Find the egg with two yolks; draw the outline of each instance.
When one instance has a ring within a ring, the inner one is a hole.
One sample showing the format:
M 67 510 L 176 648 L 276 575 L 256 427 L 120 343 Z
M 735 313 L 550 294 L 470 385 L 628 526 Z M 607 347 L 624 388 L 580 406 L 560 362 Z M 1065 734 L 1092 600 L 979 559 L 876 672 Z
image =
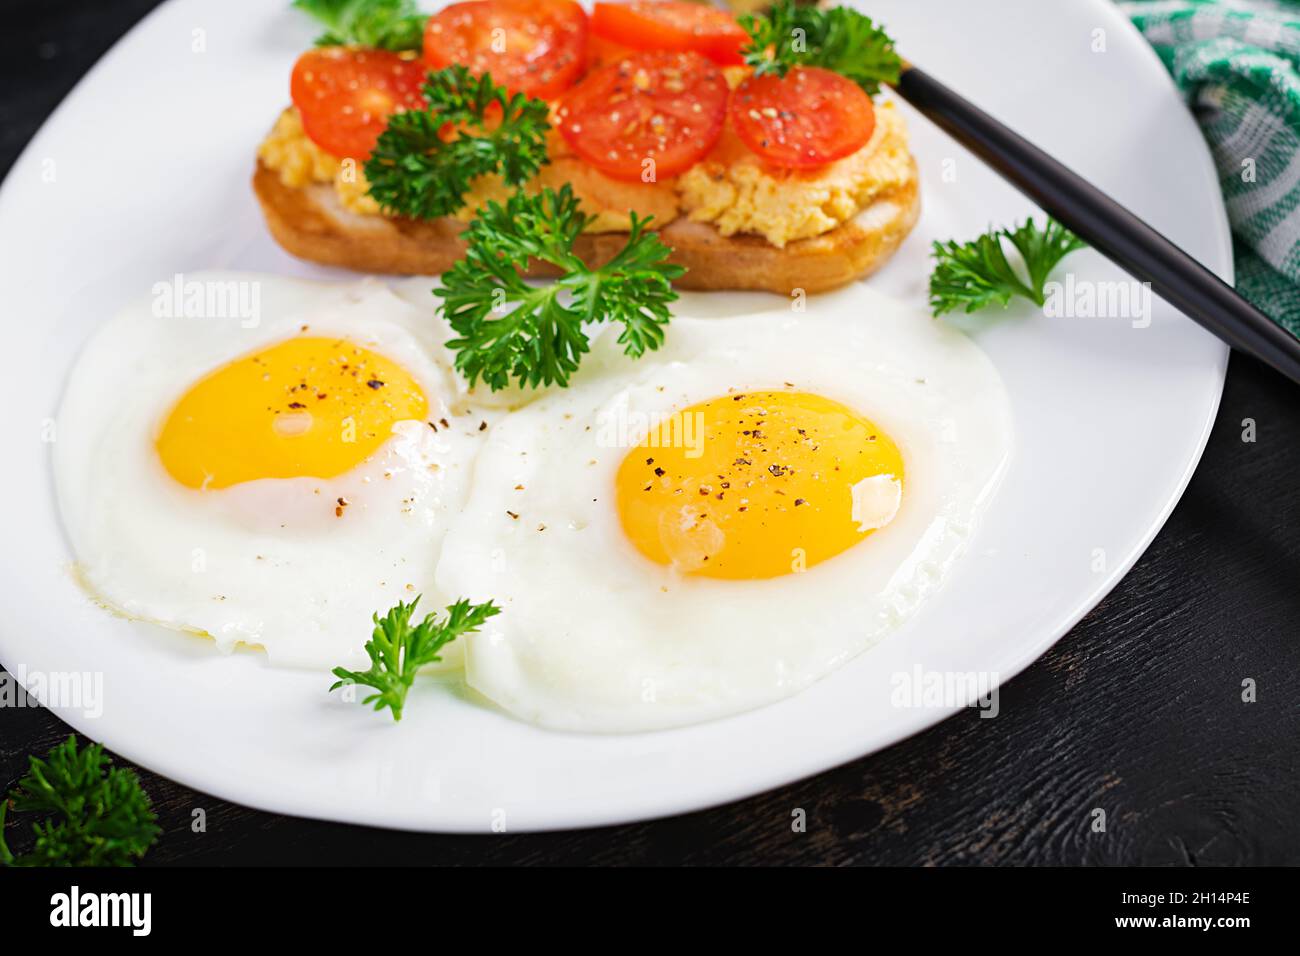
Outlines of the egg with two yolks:
M 443 663 L 506 712 L 546 727 L 593 732 L 647 731 L 722 717 L 794 695 L 896 629 L 941 586 L 986 510 L 1011 452 L 1007 396 L 988 358 L 963 335 L 863 288 L 818 297 L 805 315 L 782 308 L 728 319 L 691 314 L 703 297 L 683 295 L 663 349 L 632 362 L 606 327 L 568 389 L 478 397 L 453 373 L 446 329 L 408 288 L 370 280 L 342 285 L 223 273 L 190 277 L 200 283 L 255 283 L 262 303 L 260 321 L 159 316 L 147 298 L 122 311 L 91 340 L 76 364 L 59 414 L 53 465 L 60 507 L 82 581 L 97 601 L 133 619 L 210 636 L 222 648 L 260 646 L 272 663 L 313 668 L 362 667 L 373 615 L 423 594 L 423 610 L 438 610 L 455 600 L 493 601 L 503 610 L 490 627 L 448 645 Z
M 77 363 L 60 413 L 54 465 L 61 506 L 82 579 L 96 598 L 129 617 L 209 635 L 224 649 L 240 644 L 263 647 L 273 663 L 322 668 L 363 665 L 373 614 L 422 593 L 425 610 L 442 607 L 432 583 L 442 534 L 465 498 L 471 462 L 494 412 L 451 411 L 455 387 L 428 315 L 373 281 L 339 286 L 257 276 L 190 276 L 194 283 L 256 282 L 262 314 L 254 327 L 229 318 L 159 317 L 145 300 L 120 313 L 90 342 Z
M 614 336 L 602 337 L 570 388 L 547 394 L 497 423 L 478 457 L 469 502 L 445 539 L 436 579 L 441 590 L 501 605 L 493 630 L 466 640 L 466 677 L 472 687 L 520 718 L 558 729 L 601 732 L 642 731 L 694 723 L 767 704 L 804 688 L 896 629 L 937 589 L 964 548 L 1003 473 L 1012 444 L 1006 392 L 987 357 L 963 335 L 889 299 L 858 289 L 850 294 L 822 296 L 805 315 L 783 310 L 737 318 L 693 318 L 685 296 L 663 349 L 634 363 L 611 358 Z

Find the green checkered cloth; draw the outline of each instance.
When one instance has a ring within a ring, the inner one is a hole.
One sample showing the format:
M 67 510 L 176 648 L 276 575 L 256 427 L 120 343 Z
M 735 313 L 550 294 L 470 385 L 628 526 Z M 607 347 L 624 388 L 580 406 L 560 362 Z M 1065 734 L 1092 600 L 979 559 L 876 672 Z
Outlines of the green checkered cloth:
M 1118 4 L 1154 47 L 1192 108 L 1212 149 L 1234 236 L 1237 290 L 1293 334 L 1300 335 L 1300 2 L 1281 0 L 1129 0 Z

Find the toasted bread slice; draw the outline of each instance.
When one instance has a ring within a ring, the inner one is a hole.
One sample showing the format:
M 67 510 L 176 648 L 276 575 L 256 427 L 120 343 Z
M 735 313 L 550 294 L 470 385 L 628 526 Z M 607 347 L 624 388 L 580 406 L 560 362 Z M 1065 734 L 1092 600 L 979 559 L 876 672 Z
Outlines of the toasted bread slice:
M 763 290 L 786 294 L 799 290 L 811 293 L 832 289 L 872 273 L 886 261 L 914 226 L 921 206 L 914 160 L 913 175 L 895 190 L 883 194 L 851 220 L 822 235 L 793 241 L 780 249 L 759 236 L 737 235 L 726 238 L 711 225 L 679 218 L 658 231 L 662 239 L 673 251 L 671 260 L 689 270 L 675 283 L 679 288 L 699 290 Z M 449 217 L 428 222 L 353 213 L 342 207 L 330 183 L 318 183 L 299 188 L 285 185 L 276 172 L 259 163 L 252 182 L 272 235 L 291 254 L 314 262 L 374 273 L 433 275 L 446 271 L 466 249 L 459 235 L 466 224 Z M 626 242 L 625 232 L 580 235 L 574 250 L 583 260 L 594 265 L 609 261 Z M 540 262 L 527 274 L 537 276 L 554 274 Z

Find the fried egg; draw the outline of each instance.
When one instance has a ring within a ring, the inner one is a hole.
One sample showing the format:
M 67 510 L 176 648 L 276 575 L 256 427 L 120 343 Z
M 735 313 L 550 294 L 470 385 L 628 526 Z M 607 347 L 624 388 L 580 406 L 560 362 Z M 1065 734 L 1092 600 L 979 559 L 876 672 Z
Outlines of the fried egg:
M 80 355 L 59 413 L 54 469 L 61 510 L 81 579 L 98 601 L 134 619 L 208 635 L 224 650 L 242 644 L 262 647 L 272 663 L 302 667 L 365 666 L 364 644 L 372 629 L 371 615 L 423 594 L 422 611 L 447 605 L 432 585 L 442 534 L 467 494 L 470 466 L 494 415 L 452 406 L 457 392 L 429 306 L 421 310 L 372 280 L 343 285 L 211 272 L 161 284 L 103 327 Z M 457 666 L 458 648 L 451 648 L 446 664 Z
M 504 410 L 523 406 L 538 398 L 544 391 L 512 381 L 502 388 L 493 390 L 481 382 L 471 385 L 454 368 L 455 353 L 447 348 L 447 342 L 459 337 L 439 312 L 428 323 L 430 341 L 436 344 L 439 359 L 453 370 L 454 394 L 451 399 L 454 404 L 482 408 Z M 437 277 L 413 276 L 388 280 L 389 287 L 394 294 L 424 312 L 428 313 L 436 301 L 431 291 L 439 282 Z
M 436 579 L 441 592 L 496 602 L 504 612 L 466 642 L 466 678 L 472 687 L 518 718 L 553 728 L 597 732 L 642 731 L 688 724 L 758 707 L 800 691 L 895 630 L 938 589 L 969 542 L 1006 466 L 1013 442 L 1008 399 L 992 363 L 968 338 L 919 311 L 859 288 L 809 300 L 802 314 L 783 304 L 775 311 L 736 318 L 692 318 L 685 297 L 661 351 L 634 363 L 619 356 L 614 333 L 601 335 L 571 387 L 544 395 L 498 421 L 479 454 L 469 499 L 444 541 Z

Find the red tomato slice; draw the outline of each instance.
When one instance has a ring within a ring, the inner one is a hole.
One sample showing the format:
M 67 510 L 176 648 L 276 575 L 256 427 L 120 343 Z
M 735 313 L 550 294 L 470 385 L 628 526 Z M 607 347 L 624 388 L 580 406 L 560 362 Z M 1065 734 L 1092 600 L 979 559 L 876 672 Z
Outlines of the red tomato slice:
M 875 113 L 871 99 L 858 85 L 839 74 L 817 67 L 795 67 L 783 79 L 772 75 L 749 77 L 734 91 L 728 116 L 737 135 L 751 150 L 771 164 L 788 168 L 809 168 L 823 165 L 851 154 L 867 143 L 875 129 Z
M 697 52 L 640 52 L 591 72 L 560 100 L 557 115 L 560 133 L 580 157 L 616 179 L 652 181 L 684 171 L 705 155 L 718 140 L 725 122 L 728 86 L 719 68 Z
M 587 30 L 586 12 L 573 0 L 470 0 L 454 3 L 428 18 L 424 40 L 424 61 L 430 69 L 440 69 L 457 62 L 469 68 L 476 75 L 487 73 L 510 91 L 552 100 L 574 83 L 584 67 Z
M 313 49 L 299 57 L 292 71 L 290 88 L 291 100 L 299 110 L 306 135 L 319 147 L 333 156 L 363 160 L 368 158 L 391 113 L 399 110 L 424 108 L 425 102 L 420 92 L 426 70 L 418 60 L 405 59 L 392 52 L 336 47 Z
M 630 0 L 630 2 L 597 2 L 594 7 L 591 24 L 592 34 L 638 49 L 650 50 L 693 51 L 701 53 L 718 63 L 726 65 L 743 63 L 740 50 L 748 41 L 748 35 L 731 14 L 711 6 L 680 0 Z
M 637 52 L 631 47 L 600 37 L 593 32 L 589 35 L 587 45 L 587 69 L 592 70 L 627 57 Z

